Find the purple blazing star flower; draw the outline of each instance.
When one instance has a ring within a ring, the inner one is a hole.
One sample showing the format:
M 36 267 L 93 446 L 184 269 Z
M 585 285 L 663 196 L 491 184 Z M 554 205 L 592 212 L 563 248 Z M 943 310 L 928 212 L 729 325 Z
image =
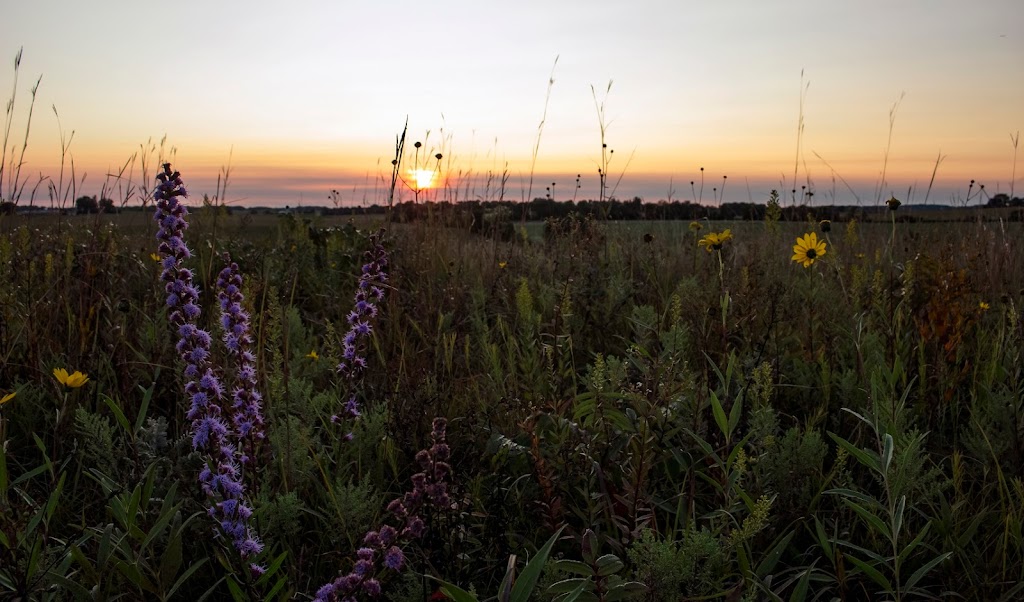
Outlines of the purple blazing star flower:
M 264 422 L 261 405 L 262 397 L 256 389 L 256 374 L 255 357 L 249 350 L 252 344 L 248 314 L 243 308 L 242 280 L 237 263 L 231 262 L 229 254 L 224 254 L 225 267 L 220 273 L 217 280 L 218 298 L 221 309 L 221 325 L 224 333 L 223 338 L 230 356 L 236 360 L 236 374 L 230 414 L 236 430 L 242 438 L 243 456 L 246 462 L 251 460 L 256 445 L 264 438 L 263 427 Z
M 231 407 L 225 408 L 224 389 L 210 360 L 211 336 L 196 325 L 201 313 L 199 299 L 200 291 L 193 281 L 193 272 L 182 265 L 192 255 L 183 238 L 188 210 L 178 199 L 187 196 L 180 174 L 165 163 L 157 178 L 159 182 L 154 192 L 156 208 L 155 219 L 159 226 L 157 237 L 162 269 L 160 279 L 164 284 L 172 328 L 180 336 L 174 348 L 184 363 L 185 386 L 184 391 L 191 404 L 186 415 L 191 422 L 193 448 L 206 456 L 206 466 L 200 471 L 199 480 L 205 493 L 213 500 L 209 512 L 244 559 L 259 554 L 263 546 L 249 528 L 247 522 L 253 511 L 244 503 L 245 487 L 241 479 L 236 430 L 225 419 L 235 417 Z
M 444 478 L 449 475 L 449 471 L 437 471 L 433 468 L 441 461 L 433 455 L 442 448 L 447 449 L 445 419 L 434 419 L 431 432 L 432 448 L 422 451 L 424 472 L 414 474 L 413 489 L 400 498 L 392 501 L 387 508 L 390 514 L 405 525 L 400 531 L 391 525 L 385 524 L 378 529 L 367 532 L 363 540 L 364 546 L 357 551 L 358 559 L 349 573 L 320 588 L 317 592 L 314 602 L 339 602 L 350 599 L 354 600 L 360 592 L 372 598 L 382 594 L 379 578 L 383 571 L 401 571 L 407 563 L 402 547 L 411 540 L 423 536 L 426 529 L 424 522 L 420 515 L 426 504 L 435 502 L 434 498 L 444 498 L 444 510 L 450 504 L 447 494 L 447 482 L 433 476 L 442 472 Z M 425 493 L 428 489 L 436 495 L 430 496 Z
M 366 263 L 362 266 L 353 308 L 346 318 L 351 327 L 343 339 L 343 355 L 347 361 L 338 366 L 338 372 L 351 381 L 357 381 L 365 369 L 365 357 L 363 353 L 364 341 L 372 332 L 372 326 L 367 322 L 378 314 L 377 305 L 385 299 L 383 289 L 376 285 L 387 282 L 386 268 L 388 264 L 387 253 L 381 241 L 383 231 L 370 236 L 371 249 L 365 253 Z M 376 289 L 379 293 L 373 301 L 369 300 L 363 291 L 367 289 Z

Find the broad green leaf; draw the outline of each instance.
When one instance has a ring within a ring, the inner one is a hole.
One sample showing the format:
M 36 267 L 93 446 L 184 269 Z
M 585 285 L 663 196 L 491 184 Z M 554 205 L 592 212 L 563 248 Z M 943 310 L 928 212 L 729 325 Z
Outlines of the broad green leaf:
M 624 568 L 624 564 L 618 557 L 613 554 L 606 554 L 597 559 L 596 563 L 597 571 L 597 576 L 602 577 L 606 577 L 614 574 Z
M 546 563 L 552 548 L 565 527 L 563 526 L 551 537 L 530 561 L 523 570 L 520 576 L 516 581 L 512 589 L 511 602 L 527 602 Z

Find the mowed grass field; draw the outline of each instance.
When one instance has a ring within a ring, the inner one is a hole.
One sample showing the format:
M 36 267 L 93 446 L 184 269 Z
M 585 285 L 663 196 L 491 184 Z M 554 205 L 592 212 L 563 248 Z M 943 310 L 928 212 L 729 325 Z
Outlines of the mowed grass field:
M 605 222 L 579 216 L 558 224 L 512 223 L 512 237 L 489 236 L 437 222 L 389 223 L 379 216 L 229 215 L 209 207 L 186 216 L 188 255 L 159 245 L 151 213 L 0 218 L 0 599 L 254 599 L 520 600 L 904 600 L 951 596 L 974 601 L 1024 598 L 1024 390 L 1022 371 L 1024 278 L 1021 224 L 996 220 L 924 223 L 835 221 Z M 188 367 L 201 366 L 224 382 L 207 412 L 230 417 L 220 448 L 197 443 L 196 377 Z M 259 392 L 259 436 L 242 431 L 237 390 Z M 231 261 L 242 282 L 223 302 L 217 280 Z M 793 260 L 795 244 L 816 236 L 809 268 Z M 229 336 L 244 313 L 247 361 Z M 228 475 L 244 488 L 229 495 L 208 474 Z M 187 277 L 194 289 L 167 287 Z M 235 377 L 251 364 L 252 379 Z M 185 297 L 200 311 L 182 310 Z

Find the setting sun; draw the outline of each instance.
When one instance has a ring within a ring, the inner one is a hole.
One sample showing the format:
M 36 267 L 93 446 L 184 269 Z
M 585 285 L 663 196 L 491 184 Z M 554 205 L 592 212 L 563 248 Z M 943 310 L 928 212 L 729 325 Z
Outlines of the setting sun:
M 415 169 L 410 171 L 410 175 L 416 189 L 427 189 L 432 187 L 436 171 L 428 169 Z

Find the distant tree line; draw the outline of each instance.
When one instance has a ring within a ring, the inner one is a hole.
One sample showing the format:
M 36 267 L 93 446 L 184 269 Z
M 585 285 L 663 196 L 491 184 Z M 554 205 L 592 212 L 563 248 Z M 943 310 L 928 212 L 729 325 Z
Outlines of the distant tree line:
M 113 200 L 108 198 L 101 198 L 99 199 L 95 196 L 82 196 L 75 200 L 75 215 L 105 213 L 117 213 Z

